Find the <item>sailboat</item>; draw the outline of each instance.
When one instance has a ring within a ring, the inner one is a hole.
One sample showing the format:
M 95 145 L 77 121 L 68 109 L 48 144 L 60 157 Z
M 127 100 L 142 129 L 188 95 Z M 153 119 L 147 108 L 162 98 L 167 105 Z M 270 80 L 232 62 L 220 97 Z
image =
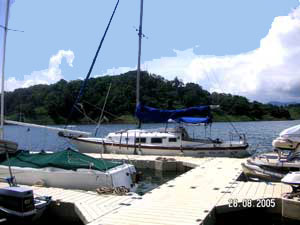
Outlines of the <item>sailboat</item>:
M 211 122 L 211 118 L 207 117 L 179 117 L 174 120 L 179 122 L 179 126 L 172 128 L 143 129 L 123 130 L 109 133 L 106 137 L 102 138 L 92 137 L 80 137 L 73 135 L 60 134 L 70 139 L 71 143 L 75 145 L 80 152 L 89 153 L 105 153 L 128 154 L 153 155 L 167 155 L 174 156 L 178 155 L 185 156 L 199 156 L 236 157 L 245 157 L 250 155 L 247 150 L 248 144 L 244 135 L 240 136 L 238 140 L 223 141 L 219 139 L 203 138 L 194 138 L 190 136 L 185 128 L 182 124 L 186 123 L 194 125 L 204 124 L 205 127 Z M 161 110 L 145 106 L 143 106 L 143 111 L 138 107 L 138 115 L 141 116 L 150 113 L 151 117 L 155 114 L 161 119 L 166 111 Z M 200 111 L 205 110 L 210 111 L 210 106 L 198 106 L 186 109 L 176 110 L 168 110 L 167 113 L 173 114 L 172 119 L 174 116 L 175 112 L 184 112 L 188 114 L 191 111 Z
M 33 185 L 37 184 L 49 187 L 56 187 L 72 189 L 93 190 L 103 187 L 107 187 L 112 189 L 122 187 L 129 191 L 135 191 L 136 186 L 135 179 L 136 170 L 134 166 L 130 164 L 103 159 L 102 158 L 98 159 L 85 155 L 77 151 L 70 149 L 57 152 L 32 152 L 16 149 L 16 151 L 11 155 L 9 159 L 0 162 L 0 174 L 5 175 L 15 174 L 14 179 L 20 184 Z M 45 128 L 58 131 L 71 132 L 74 134 L 90 134 L 84 132 L 32 124 L 24 123 L 13 121 L 5 120 L 6 123 L 23 126 Z M 2 79 L 1 118 L 1 124 L 0 128 L 2 141 L 4 135 L 3 130 L 4 126 L 4 67 L 5 61 L 3 56 Z M 116 5 L 110 21 L 111 20 L 118 5 L 119 0 Z M 102 38 L 101 43 L 102 45 L 103 40 Z M 9 0 L 7 1 L 9 5 Z
M 187 131 L 182 124 L 191 124 L 196 125 L 203 124 L 206 126 L 211 124 L 212 120 L 210 110 L 215 106 L 198 106 L 177 110 L 162 110 L 143 105 L 140 101 L 140 68 L 142 31 L 143 5 L 143 0 L 141 0 L 140 11 L 140 23 L 138 33 L 139 39 L 136 94 L 136 115 L 139 120 L 139 125 L 138 129 L 130 130 L 123 130 L 109 133 L 105 138 L 92 137 L 81 135 L 75 135 L 62 132 L 58 133 L 61 137 L 68 138 L 75 147 L 75 148 L 84 153 L 111 153 L 130 154 L 153 155 L 173 155 L 196 156 L 216 156 L 241 157 L 250 156 L 247 150 L 248 144 L 244 134 L 238 134 L 238 140 L 234 140 L 232 135 L 229 141 L 224 141 L 220 139 L 203 138 L 199 139 L 190 137 Z M 153 122 L 166 123 L 170 120 L 174 120 L 180 124 L 175 128 L 140 129 L 141 122 Z M 199 115 L 206 115 L 203 117 L 193 117 Z

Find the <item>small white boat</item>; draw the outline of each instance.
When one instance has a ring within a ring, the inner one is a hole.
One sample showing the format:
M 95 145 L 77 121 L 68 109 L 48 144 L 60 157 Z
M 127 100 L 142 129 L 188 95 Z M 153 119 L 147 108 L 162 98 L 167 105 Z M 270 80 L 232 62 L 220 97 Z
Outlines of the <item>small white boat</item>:
M 120 187 L 124 187 L 129 191 L 135 191 L 136 186 L 134 181 L 136 173 L 135 167 L 133 165 L 129 164 L 111 161 L 112 160 L 97 159 L 84 155 L 76 151 L 70 149 L 53 153 L 47 153 L 43 152 L 39 153 L 35 153 L 24 151 L 19 151 L 7 161 L 0 162 L 0 175 L 5 176 L 9 174 L 8 166 L 10 165 L 17 183 L 28 185 L 40 185 L 50 187 L 55 187 L 71 189 L 92 190 L 103 187 L 113 188 Z
M 243 171 L 245 175 L 249 178 L 259 178 L 265 180 L 275 181 L 279 181 L 288 173 L 294 171 L 300 171 L 300 125 L 297 125 L 290 128 L 286 129 L 280 133 L 279 137 L 273 140 L 272 144 L 274 148 L 274 152 L 268 153 L 263 153 L 252 157 L 242 164 Z

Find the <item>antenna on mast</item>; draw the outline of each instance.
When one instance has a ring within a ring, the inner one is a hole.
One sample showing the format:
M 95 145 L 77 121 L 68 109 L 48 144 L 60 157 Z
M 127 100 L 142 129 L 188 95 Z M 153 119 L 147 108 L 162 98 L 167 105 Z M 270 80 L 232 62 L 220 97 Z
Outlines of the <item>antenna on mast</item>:
M 10 31 L 21 32 L 25 32 L 23 30 L 11 29 L 6 27 L 2 25 L 0 25 L 0 28 L 6 29 L 6 30 Z

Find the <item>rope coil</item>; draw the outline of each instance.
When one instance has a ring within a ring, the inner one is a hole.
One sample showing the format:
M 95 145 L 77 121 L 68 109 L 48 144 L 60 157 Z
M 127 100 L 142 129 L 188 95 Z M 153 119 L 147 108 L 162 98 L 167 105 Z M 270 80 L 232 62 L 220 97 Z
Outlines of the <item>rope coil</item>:
M 121 196 L 123 195 L 127 195 L 125 194 L 129 193 L 129 189 L 123 186 L 119 186 L 121 187 L 116 187 L 112 188 L 108 187 L 100 187 L 96 189 L 96 192 L 99 194 L 112 194 Z

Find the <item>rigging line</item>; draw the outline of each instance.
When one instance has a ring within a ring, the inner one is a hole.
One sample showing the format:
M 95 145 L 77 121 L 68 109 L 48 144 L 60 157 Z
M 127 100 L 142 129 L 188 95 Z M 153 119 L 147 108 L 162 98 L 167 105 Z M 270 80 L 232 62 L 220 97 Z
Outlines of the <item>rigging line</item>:
M 21 30 L 11 29 L 6 27 L 2 25 L 0 25 L 0 27 L 9 31 L 23 32 L 25 32 Z
M 72 115 L 74 111 L 75 107 L 74 107 L 79 101 L 87 84 L 87 82 L 90 76 L 97 58 L 100 50 L 104 41 L 105 38 L 108 30 L 110 26 L 112 20 L 114 16 L 114 15 L 119 3 L 119 0 L 118 0 L 116 4 L 112 14 L 105 30 L 104 35 L 103 35 L 97 50 L 91 65 L 84 81 L 81 87 L 78 95 L 72 107 L 67 120 L 67 125 L 66 123 L 65 128 L 70 121 Z
M 214 76 L 212 76 L 220 89 L 222 92 L 223 93 L 225 93 L 224 89 L 221 87 L 220 82 L 217 77 L 216 77 L 214 72 L 212 72 L 212 75 Z M 220 104 L 225 101 L 223 100 L 218 104 Z
M 78 112 L 79 112 L 86 118 L 92 122 L 96 124 L 98 123 L 92 119 L 86 114 L 84 109 L 83 108 L 82 106 L 82 111 L 79 107 L 75 106 L 75 110 L 76 108 Z
M 100 117 L 99 118 L 97 126 L 95 130 L 95 135 L 96 137 L 99 128 L 102 121 L 102 119 L 104 111 L 107 101 L 110 91 L 112 84 L 113 83 L 110 83 L 105 99 L 104 104 L 102 108 Z
M 241 137 L 241 135 L 233 124 L 229 117 L 228 117 L 222 109 L 219 109 L 224 113 L 225 117 L 230 124 L 237 134 Z M 216 73 L 212 72 L 213 77 L 219 87 L 223 93 L 225 93 L 222 87 L 221 86 L 219 81 L 215 75 L 215 74 Z M 221 104 L 224 100 L 219 103 Z
M 225 116 L 225 117 L 232 127 L 238 136 L 241 137 L 241 135 L 233 124 L 229 117 L 226 114 L 221 108 L 220 111 L 222 111 Z M 212 76 L 220 89 L 223 93 L 225 93 L 223 89 L 219 83 L 219 81 L 215 75 L 215 72 L 214 74 L 213 70 L 211 74 L 214 76 Z M 211 82 L 208 75 L 207 74 L 206 72 L 205 75 L 208 79 L 210 83 L 211 83 Z M 221 104 L 224 100 L 220 102 L 219 105 L 221 105 Z
M 233 124 L 229 117 L 227 116 L 223 110 L 220 110 L 224 113 L 225 117 L 232 127 L 236 133 L 239 137 L 243 137 L 241 135 Z
M 103 110 L 101 108 L 97 107 L 97 106 L 90 103 L 84 100 L 81 102 L 84 102 L 93 107 L 99 110 Z M 120 117 L 116 115 L 105 110 L 104 111 L 104 112 L 116 118 Z

